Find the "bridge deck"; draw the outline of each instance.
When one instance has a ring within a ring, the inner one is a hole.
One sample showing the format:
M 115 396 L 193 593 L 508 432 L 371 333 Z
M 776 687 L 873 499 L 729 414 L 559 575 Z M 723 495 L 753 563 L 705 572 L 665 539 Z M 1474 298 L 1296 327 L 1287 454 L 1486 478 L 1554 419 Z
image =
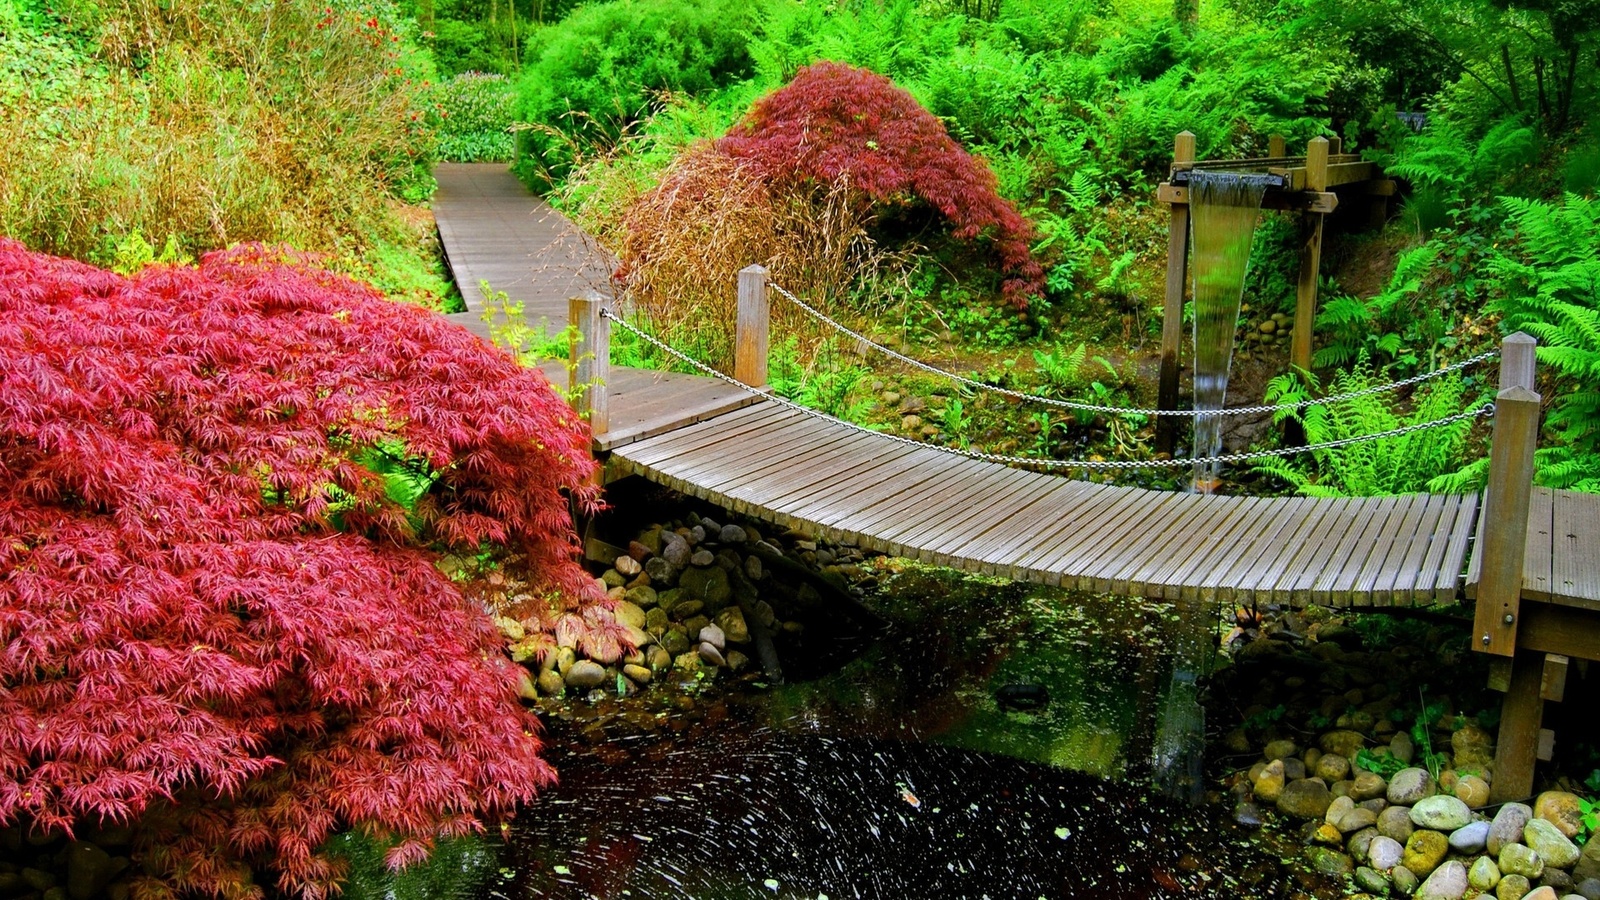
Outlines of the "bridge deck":
M 1085 589 L 1177 599 L 1353 606 L 1413 605 L 1451 600 L 1476 588 L 1476 561 L 1463 578 L 1480 507 L 1474 494 L 1330 499 L 1203 496 L 1092 484 L 1013 469 L 858 431 L 787 409 L 710 378 L 612 368 L 609 386 L 611 428 L 595 442 L 597 451 L 609 452 L 608 475 L 637 474 L 742 513 L 869 549 L 983 573 Z M 463 285 L 482 278 L 524 303 L 529 319 L 565 324 L 567 297 L 601 285 L 613 262 L 557 213 L 528 194 L 500 165 L 439 166 L 436 212 L 452 268 Z M 1538 489 L 1530 513 L 1524 595 L 1527 600 L 1600 611 L 1600 497 Z M 566 381 L 564 366 L 552 362 L 545 370 L 558 384 Z M 466 313 L 462 323 L 483 332 L 477 313 Z

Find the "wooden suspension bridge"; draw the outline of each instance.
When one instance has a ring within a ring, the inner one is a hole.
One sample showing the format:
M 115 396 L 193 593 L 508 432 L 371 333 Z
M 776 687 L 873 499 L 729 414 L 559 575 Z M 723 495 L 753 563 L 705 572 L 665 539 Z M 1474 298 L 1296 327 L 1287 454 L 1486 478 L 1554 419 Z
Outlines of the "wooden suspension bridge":
M 1235 497 L 1157 491 L 1056 478 L 869 432 L 795 409 L 766 397 L 766 272 L 755 266 L 741 273 L 735 375 L 748 389 L 709 377 L 609 367 L 610 300 L 589 289 L 611 260 L 567 242 L 552 267 L 551 244 L 574 241 L 575 228 L 521 188 L 500 166 L 441 166 L 436 214 L 453 274 L 464 287 L 483 280 L 553 327 L 578 326 L 572 363 L 548 366 L 552 379 L 567 377 L 590 421 L 608 481 L 636 474 L 725 508 L 830 540 L 969 571 L 1067 587 L 1196 603 L 1255 601 L 1365 608 L 1428 605 L 1468 598 L 1476 603 L 1474 647 L 1495 659 L 1492 682 L 1507 693 L 1494 785 L 1497 800 L 1531 792 L 1534 754 L 1547 758 L 1551 736 L 1539 728 L 1543 700 L 1561 700 L 1569 658 L 1600 659 L 1600 496 L 1531 487 L 1539 413 L 1532 339 L 1516 335 L 1503 345 L 1489 488 L 1483 494 L 1359 498 Z

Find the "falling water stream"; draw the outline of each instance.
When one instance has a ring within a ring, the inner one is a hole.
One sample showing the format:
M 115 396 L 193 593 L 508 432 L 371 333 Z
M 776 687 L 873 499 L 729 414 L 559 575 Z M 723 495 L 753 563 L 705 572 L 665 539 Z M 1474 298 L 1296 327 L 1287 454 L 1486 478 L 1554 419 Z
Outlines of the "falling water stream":
M 1198 459 L 1218 456 L 1221 450 L 1223 410 L 1243 286 L 1261 201 L 1267 188 L 1278 181 L 1275 175 L 1196 171 L 1190 174 L 1189 186 L 1192 217 L 1194 290 L 1194 401 L 1195 415 L 1193 456 Z M 1195 490 L 1210 492 L 1219 484 L 1220 471 L 1217 463 L 1196 463 L 1193 474 Z

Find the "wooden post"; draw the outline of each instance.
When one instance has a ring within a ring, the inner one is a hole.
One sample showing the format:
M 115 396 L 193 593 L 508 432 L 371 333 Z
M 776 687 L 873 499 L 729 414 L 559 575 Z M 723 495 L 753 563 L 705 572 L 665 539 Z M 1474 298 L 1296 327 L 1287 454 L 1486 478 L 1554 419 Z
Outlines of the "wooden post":
M 1270 158 L 1280 159 L 1286 157 L 1286 143 L 1284 137 L 1278 134 L 1271 134 L 1268 139 L 1269 143 L 1267 156 Z
M 569 391 L 575 410 L 588 418 L 592 434 L 598 437 L 608 432 L 608 406 L 607 383 L 609 376 L 609 345 L 610 321 L 600 314 L 606 307 L 606 300 L 599 293 L 592 292 L 583 297 L 574 297 L 569 300 L 569 320 L 576 328 L 570 343 Z
M 1182 337 L 1182 312 L 1186 288 L 1190 209 L 1187 203 L 1172 203 L 1168 253 L 1168 264 L 1163 311 L 1162 343 L 1158 393 L 1158 409 L 1175 411 L 1178 407 L 1179 381 L 1179 353 Z M 1158 452 L 1169 454 L 1173 453 L 1179 416 L 1162 416 L 1157 419 L 1156 444 Z M 1185 131 L 1176 136 L 1174 148 L 1174 164 L 1192 162 L 1195 157 L 1196 139 L 1193 133 Z
M 1534 454 L 1537 444 L 1540 398 L 1532 389 L 1535 377 L 1535 341 L 1521 332 L 1504 339 L 1501 351 L 1500 390 L 1497 396 L 1488 485 L 1481 514 L 1484 522 L 1482 545 L 1476 550 L 1482 560 L 1474 620 L 1474 649 L 1504 658 L 1510 667 L 1509 678 L 1500 672 L 1501 683 L 1507 686 L 1497 741 L 1495 773 L 1490 796 L 1494 802 L 1522 799 L 1531 794 L 1543 708 L 1544 656 L 1516 652 Z
M 1312 332 L 1316 308 L 1324 214 L 1308 211 L 1297 291 L 1297 301 L 1291 349 L 1291 365 L 1308 371 L 1312 368 Z M 1306 191 L 1325 192 L 1328 187 L 1328 165 L 1329 143 L 1324 137 L 1312 138 L 1308 146 L 1306 160 Z
M 770 315 L 768 288 L 768 270 L 757 263 L 740 270 L 738 274 L 735 362 L 734 377 L 750 387 L 763 388 L 767 386 Z

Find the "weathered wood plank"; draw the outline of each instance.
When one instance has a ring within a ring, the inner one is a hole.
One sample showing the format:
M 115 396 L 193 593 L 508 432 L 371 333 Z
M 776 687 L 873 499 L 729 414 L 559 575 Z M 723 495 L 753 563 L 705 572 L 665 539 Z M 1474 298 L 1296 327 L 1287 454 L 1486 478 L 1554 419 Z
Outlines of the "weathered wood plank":
M 1128 577 L 1140 568 L 1157 549 L 1181 540 L 1187 533 L 1186 529 L 1212 498 L 1202 494 L 1175 493 L 1173 503 L 1161 505 L 1159 511 L 1153 511 L 1141 527 L 1129 529 L 1125 537 L 1103 551 L 1100 560 L 1087 568 L 1079 580 L 1080 585 L 1100 593 L 1126 591 Z
M 1317 577 L 1322 574 L 1350 531 L 1358 529 L 1361 508 L 1369 501 L 1353 497 L 1349 502 L 1336 505 L 1319 530 L 1308 543 L 1306 551 L 1291 567 L 1273 590 L 1273 598 L 1297 607 L 1302 607 L 1310 601 L 1311 589 Z
M 1476 507 L 1476 495 L 1461 494 L 1449 496 L 1449 509 L 1421 566 L 1422 576 L 1417 582 L 1418 601 L 1430 598 L 1436 602 L 1447 602 L 1455 599 L 1461 572 L 1461 558 L 1457 557 L 1452 566 L 1449 560 L 1450 549 L 1459 538 L 1464 551 L 1466 536 L 1470 534 Z M 1448 590 L 1448 596 L 1440 596 Z
M 1557 494 L 1562 514 L 1556 532 L 1555 558 L 1560 560 L 1560 574 L 1555 576 L 1555 588 L 1561 602 L 1570 603 L 1600 604 L 1600 495 L 1558 490 Z
M 1222 549 L 1235 541 L 1238 533 L 1253 514 L 1264 502 L 1263 498 L 1252 497 L 1248 498 L 1223 498 L 1231 502 L 1215 504 L 1213 515 L 1196 526 L 1196 535 L 1198 539 L 1168 555 L 1163 565 L 1150 575 L 1142 595 L 1173 600 L 1184 600 L 1183 589 L 1201 571 L 1214 567 L 1218 562 Z
M 1525 599 L 1540 600 L 1549 600 L 1551 596 L 1552 573 L 1553 523 L 1554 495 L 1550 488 L 1534 488 L 1529 499 L 1528 527 L 1526 531 L 1523 567 L 1522 592 Z
M 1334 588 L 1336 595 L 1342 597 L 1348 605 L 1362 607 L 1373 605 L 1371 596 L 1357 591 L 1363 572 L 1369 567 L 1381 566 L 1383 556 L 1387 551 L 1384 535 L 1391 519 L 1398 521 L 1405 515 L 1401 496 L 1387 496 L 1379 499 L 1379 503 L 1368 514 L 1357 545 L 1340 573 Z
M 1375 588 L 1376 594 L 1392 605 L 1415 605 L 1418 599 L 1413 587 L 1423 575 L 1422 563 L 1439 531 L 1441 521 L 1447 509 L 1448 499 L 1445 495 L 1432 495 L 1427 497 L 1415 530 L 1400 557 L 1397 565 L 1391 565 L 1389 575 L 1380 579 Z

